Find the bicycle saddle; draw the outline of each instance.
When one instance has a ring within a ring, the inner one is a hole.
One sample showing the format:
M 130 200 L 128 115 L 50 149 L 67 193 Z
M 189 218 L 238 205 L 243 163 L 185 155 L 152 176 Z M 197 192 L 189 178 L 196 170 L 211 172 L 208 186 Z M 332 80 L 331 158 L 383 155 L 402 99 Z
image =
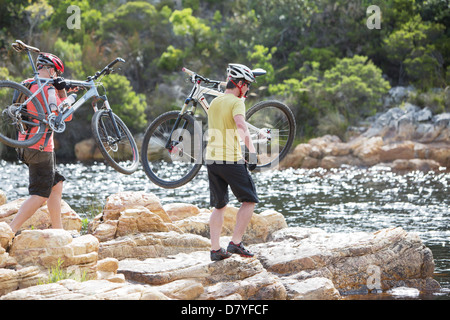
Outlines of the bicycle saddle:
M 253 75 L 256 77 L 264 75 L 267 73 L 266 70 L 259 68 L 252 70 Z
M 18 52 L 25 51 L 32 51 L 38 53 L 41 51 L 39 49 L 28 45 L 24 43 L 20 40 L 15 40 L 17 41 L 11 44 L 14 50 Z

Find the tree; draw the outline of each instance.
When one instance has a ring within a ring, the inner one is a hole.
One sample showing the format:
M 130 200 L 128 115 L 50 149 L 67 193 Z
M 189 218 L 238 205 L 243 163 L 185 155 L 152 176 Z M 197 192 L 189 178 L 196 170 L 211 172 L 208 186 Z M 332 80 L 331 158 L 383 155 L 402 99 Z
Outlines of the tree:
M 265 47 L 261 45 L 256 45 L 253 47 L 253 51 L 249 51 L 247 54 L 247 59 L 249 60 L 250 66 L 253 69 L 257 68 L 261 68 L 267 71 L 267 74 L 257 79 L 257 85 L 261 87 L 266 86 L 274 81 L 275 75 L 274 68 L 272 64 L 272 59 L 273 55 L 278 49 L 274 47 L 270 49 Z
M 28 35 L 28 43 L 31 43 L 33 38 L 33 32 L 35 28 L 53 13 L 53 7 L 45 0 L 40 0 L 32 4 L 31 4 L 25 8 L 25 12 L 27 13 L 27 17 L 30 25 Z
M 146 92 L 162 79 L 156 76 L 158 60 L 167 47 L 173 37 L 170 30 L 170 24 L 168 20 L 171 10 L 167 7 L 162 7 L 159 11 L 152 4 L 141 1 L 126 2 L 113 12 L 107 14 L 102 20 L 100 29 L 98 33 L 105 47 L 109 48 L 111 55 L 120 56 L 124 58 L 127 62 L 126 75 L 132 80 L 132 84 L 135 89 L 140 92 Z
M 269 88 L 271 93 L 285 96 L 294 108 L 302 111 L 297 113 L 300 119 L 308 121 L 310 126 L 315 127 L 321 124 L 324 129 L 323 123 L 336 118 L 335 124 L 341 127 L 337 131 L 341 132 L 346 125 L 357 123 L 360 119 L 375 114 L 381 105 L 381 98 L 390 88 L 389 83 L 382 78 L 382 72 L 366 57 L 357 55 L 352 58 L 339 59 L 334 67 L 322 72 L 318 62 L 307 63 L 300 71 L 303 76 L 302 80 L 294 79 L 285 80 L 282 84 L 274 85 Z M 331 131 L 335 130 L 331 127 L 327 126 Z
M 181 49 L 176 49 L 173 45 L 169 45 L 166 50 L 161 56 L 159 59 L 158 63 L 158 67 L 161 69 L 171 71 L 179 69 L 182 65 L 185 54 Z
M 401 85 L 410 82 L 423 89 L 432 87 L 442 85 L 444 77 L 444 73 L 443 58 L 440 52 L 436 50 L 434 42 L 440 38 L 442 33 L 445 28 L 442 25 L 428 22 L 423 22 L 420 16 L 418 14 L 399 29 L 390 34 L 384 41 L 386 48 L 388 58 L 394 63 L 399 65 L 398 81 Z
M 82 50 L 80 44 L 73 44 L 69 42 L 65 41 L 60 38 L 58 38 L 54 46 L 54 53 L 63 61 L 65 68 L 64 76 L 67 78 L 71 78 L 78 79 L 85 78 L 86 74 L 85 76 L 83 69 L 82 56 Z
M 383 79 L 381 70 L 377 67 L 366 57 L 357 55 L 352 58 L 344 58 L 338 61 L 334 67 L 324 73 L 323 81 L 329 98 L 328 99 L 331 104 L 329 108 L 334 108 L 352 122 L 361 118 L 374 115 L 380 105 L 382 96 L 387 93 L 390 88 L 389 83 Z
M 211 29 L 206 22 L 199 18 L 193 16 L 193 10 L 190 8 L 184 8 L 186 9 L 173 11 L 169 19 L 172 25 L 174 34 L 177 36 L 175 44 L 167 47 L 167 51 L 165 52 L 166 58 L 175 54 L 178 61 L 177 66 L 178 68 L 180 60 L 189 60 L 189 65 L 193 66 L 197 72 L 205 72 L 204 61 L 212 59 L 211 55 L 214 50 L 216 43 Z M 184 54 L 180 54 L 178 50 L 182 50 Z
M 105 12 L 105 6 L 108 1 L 104 0 L 91 1 L 85 0 L 48 0 L 49 4 L 53 6 L 54 10 L 53 14 L 49 18 L 49 19 L 42 24 L 42 28 L 46 30 L 52 30 L 56 33 L 57 32 L 62 39 L 69 42 L 83 45 L 84 35 L 89 34 L 96 31 L 102 18 L 102 12 Z M 67 22 L 72 13 L 67 11 L 71 6 L 75 6 L 79 8 L 80 12 L 80 28 L 68 28 Z
M 125 123 L 132 131 L 138 131 L 143 129 L 146 124 L 146 119 L 145 115 L 146 103 L 145 95 L 141 94 L 136 94 L 133 90 L 128 79 L 122 75 L 112 74 L 105 77 L 102 80 L 107 91 L 108 100 L 112 109 Z

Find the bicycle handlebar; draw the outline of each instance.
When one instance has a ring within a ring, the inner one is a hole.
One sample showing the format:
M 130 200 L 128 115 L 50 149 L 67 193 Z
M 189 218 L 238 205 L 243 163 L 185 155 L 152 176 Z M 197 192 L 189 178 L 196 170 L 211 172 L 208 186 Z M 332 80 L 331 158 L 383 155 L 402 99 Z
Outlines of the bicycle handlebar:
M 184 67 L 183 66 L 182 71 L 186 73 L 193 78 L 192 79 L 192 80 L 196 80 L 198 79 L 206 83 L 210 83 L 220 86 L 218 85 L 226 86 L 226 83 L 221 81 L 213 80 L 211 80 L 200 75 Z
M 89 75 L 88 80 L 94 80 L 98 79 L 101 75 L 105 73 L 108 74 L 112 72 L 112 68 L 116 63 L 120 62 L 124 63 L 126 62 L 123 58 L 117 57 L 115 60 L 110 63 L 101 71 L 97 71 L 94 76 L 90 76 Z
M 191 76 L 194 76 L 195 74 L 196 73 L 184 67 L 182 69 L 183 73 L 184 72 Z

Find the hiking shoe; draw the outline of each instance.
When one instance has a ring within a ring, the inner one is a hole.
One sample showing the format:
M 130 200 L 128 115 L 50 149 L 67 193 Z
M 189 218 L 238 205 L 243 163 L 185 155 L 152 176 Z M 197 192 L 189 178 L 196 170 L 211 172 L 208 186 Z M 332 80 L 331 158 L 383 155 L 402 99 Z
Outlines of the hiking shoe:
M 227 248 L 227 249 L 227 250 L 229 253 L 233 253 L 238 254 L 243 257 L 252 257 L 255 255 L 243 247 L 242 241 L 239 245 L 233 243 L 231 240 Z
M 221 248 L 220 249 L 215 251 L 213 250 L 210 251 L 210 256 L 212 261 L 218 261 L 226 259 L 230 257 L 231 257 L 232 254 L 226 251 L 225 249 Z

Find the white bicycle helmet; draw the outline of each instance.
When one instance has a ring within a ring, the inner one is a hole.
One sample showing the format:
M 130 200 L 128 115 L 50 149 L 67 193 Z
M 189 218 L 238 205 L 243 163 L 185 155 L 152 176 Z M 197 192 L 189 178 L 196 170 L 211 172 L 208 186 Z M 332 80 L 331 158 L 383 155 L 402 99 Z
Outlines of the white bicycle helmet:
M 228 79 L 245 79 L 246 81 L 251 83 L 255 81 L 255 78 L 253 73 L 250 68 L 244 65 L 240 64 L 229 64 L 227 70 L 227 75 Z

